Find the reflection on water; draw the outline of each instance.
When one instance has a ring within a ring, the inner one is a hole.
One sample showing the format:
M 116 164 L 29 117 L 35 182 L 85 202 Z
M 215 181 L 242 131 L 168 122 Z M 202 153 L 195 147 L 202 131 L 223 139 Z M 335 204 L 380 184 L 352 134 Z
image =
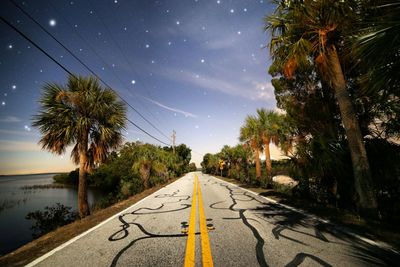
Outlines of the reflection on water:
M 56 203 L 60 203 L 66 206 L 71 206 L 75 211 L 77 207 L 77 188 L 32 188 L 32 186 L 39 185 L 53 184 L 53 174 L 41 174 L 39 175 L 9 176 L 0 177 L 0 255 L 3 255 L 15 249 L 32 240 L 32 234 L 31 227 L 33 222 L 25 219 L 25 216 L 30 212 L 37 210 L 42 210 L 47 206 L 52 206 Z M 103 195 L 99 192 L 89 189 L 88 196 L 90 206 Z

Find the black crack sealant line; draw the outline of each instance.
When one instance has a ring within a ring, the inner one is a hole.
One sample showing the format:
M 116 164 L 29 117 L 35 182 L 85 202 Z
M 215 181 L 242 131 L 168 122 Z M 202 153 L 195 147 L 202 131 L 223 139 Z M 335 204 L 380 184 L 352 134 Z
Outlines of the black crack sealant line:
M 170 204 L 177 203 L 190 199 L 190 195 L 176 195 L 179 193 L 179 189 L 171 194 L 166 194 L 156 195 L 155 198 L 180 198 L 176 201 L 162 203 L 159 207 L 155 208 L 151 208 L 143 207 L 127 213 L 123 214 L 118 217 L 119 221 L 123 224 L 120 225 L 121 229 L 111 235 L 108 240 L 112 242 L 122 240 L 129 236 L 128 228 L 134 226 L 142 232 L 145 236 L 140 237 L 133 240 L 116 254 L 111 263 L 110 266 L 115 266 L 123 253 L 134 245 L 139 241 L 147 239 L 156 238 L 177 238 L 186 237 L 188 234 L 154 234 L 149 232 L 140 224 L 135 222 L 139 217 L 144 215 L 155 214 L 170 213 L 187 209 L 192 206 L 189 204 L 181 204 L 182 207 L 180 208 L 169 210 L 161 210 L 166 204 Z M 124 217 L 129 215 L 137 215 L 133 219 L 128 222 Z M 144 211 L 150 211 L 148 212 L 142 212 Z
M 244 225 L 250 229 L 257 241 L 256 248 L 256 255 L 259 265 L 263 267 L 268 266 L 265 257 L 263 249 L 265 242 L 255 227 L 248 222 L 251 220 L 261 223 L 254 219 L 248 218 L 244 215 L 244 212 L 252 209 L 241 209 L 235 208 L 239 201 L 247 201 L 245 202 L 254 201 L 264 205 L 270 205 L 269 210 L 274 211 L 274 214 L 268 214 L 267 217 L 284 216 L 284 219 L 276 222 L 271 222 L 257 216 L 261 219 L 276 226 L 272 230 L 273 235 L 277 240 L 280 237 L 305 245 L 305 243 L 281 234 L 282 230 L 287 229 L 319 239 L 325 242 L 329 242 L 320 230 L 324 227 L 321 223 L 314 225 L 316 236 L 311 235 L 291 228 L 297 225 L 307 225 L 303 222 L 308 216 L 305 215 L 298 212 L 292 211 L 273 203 L 267 203 L 259 200 L 246 192 L 240 193 L 235 193 L 234 190 L 224 183 L 218 183 L 218 185 L 226 188 L 229 192 L 229 196 L 233 203 L 227 208 L 220 208 L 215 206 L 226 201 L 222 201 L 216 202 L 210 205 L 210 208 L 228 210 L 239 213 L 239 217 L 235 218 L 222 218 L 228 220 L 234 220 L 241 219 Z M 307 258 L 308 258 L 326 267 L 330 267 L 331 265 L 319 258 L 313 255 L 304 253 L 298 253 L 294 259 L 285 266 L 290 267 L 297 266 L 300 264 Z M 248 199 L 240 199 L 236 196 L 246 196 Z
M 228 220 L 234 220 L 241 219 L 244 225 L 250 229 L 253 235 L 257 239 L 256 248 L 256 257 L 258 262 L 261 267 L 267 267 L 268 265 L 266 261 L 263 249 L 265 242 L 258 231 L 254 226 L 249 223 L 249 220 L 258 221 L 250 218 L 246 218 L 245 214 L 243 213 L 249 209 L 239 209 L 234 207 L 238 204 L 237 201 L 244 201 L 248 202 L 253 201 L 261 202 L 253 197 L 244 193 L 235 193 L 234 190 L 224 183 L 215 183 L 220 186 L 225 187 L 229 192 L 229 196 L 232 200 L 232 204 L 227 208 L 214 207 L 218 204 L 225 201 L 216 202 L 208 206 L 213 209 L 229 210 L 234 212 L 238 212 L 239 217 L 235 218 L 222 218 Z M 239 199 L 234 196 L 246 196 L 248 199 Z
M 276 222 L 271 222 L 258 216 L 257 217 L 275 226 L 272 230 L 273 235 L 277 240 L 281 237 L 294 242 L 304 245 L 307 245 L 301 241 L 295 239 L 281 233 L 283 230 L 287 229 L 319 239 L 325 242 L 329 242 L 325 236 L 320 231 L 322 226 L 321 224 L 313 225 L 315 229 L 315 236 L 292 228 L 300 224 L 306 227 L 311 225 L 305 225 L 304 220 L 308 217 L 300 213 L 283 208 L 283 207 L 273 203 L 265 203 L 252 196 L 247 192 L 235 193 L 233 189 L 223 182 L 221 183 L 217 183 L 218 185 L 226 188 L 229 192 L 229 196 L 233 203 L 227 208 L 222 208 L 216 207 L 216 205 L 225 201 L 216 202 L 210 205 L 210 208 L 230 210 L 234 212 L 238 212 L 239 217 L 235 218 L 222 218 L 228 220 L 232 220 L 241 219 L 244 225 L 250 229 L 257 241 L 256 248 L 256 254 L 257 260 L 260 266 L 268 266 L 263 250 L 265 242 L 255 227 L 248 222 L 251 221 L 255 221 L 259 223 L 257 220 L 245 217 L 244 212 L 251 209 L 241 209 L 235 208 L 239 201 L 246 202 L 254 201 L 263 205 L 269 205 L 270 210 L 275 212 L 272 214 L 267 214 L 266 217 L 284 216 L 284 219 Z M 297 257 L 296 261 L 291 262 L 296 262 L 303 256 L 309 257 L 303 254 Z M 240 199 L 239 196 L 245 196 L 247 199 Z M 313 259 L 316 258 L 314 255 L 312 259 Z M 324 261 L 318 259 L 322 262 Z

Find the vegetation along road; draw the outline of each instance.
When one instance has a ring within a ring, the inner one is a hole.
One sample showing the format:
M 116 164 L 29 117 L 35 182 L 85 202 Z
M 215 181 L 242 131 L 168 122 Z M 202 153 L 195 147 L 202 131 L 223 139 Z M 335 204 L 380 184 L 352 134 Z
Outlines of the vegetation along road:
M 30 266 L 203 266 L 296 266 L 300 265 L 335 266 L 359 266 L 382 265 L 396 266 L 400 259 L 400 254 L 388 247 L 353 235 L 315 217 L 275 203 L 253 193 L 209 175 L 197 172 L 189 174 L 149 196 L 131 207 L 78 237 L 70 241 L 31 263 Z

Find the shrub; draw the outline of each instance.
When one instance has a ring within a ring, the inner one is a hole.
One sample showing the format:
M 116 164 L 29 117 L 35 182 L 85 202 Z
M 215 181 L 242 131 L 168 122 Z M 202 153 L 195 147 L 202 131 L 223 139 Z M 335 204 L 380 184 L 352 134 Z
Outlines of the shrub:
M 35 222 L 31 228 L 33 231 L 32 235 L 36 238 L 49 232 L 59 227 L 72 222 L 79 218 L 78 213 L 74 211 L 71 211 L 72 208 L 63 205 L 59 203 L 55 203 L 57 204 L 51 207 L 47 206 L 44 209 L 44 211 L 38 210 L 28 213 L 25 218 L 28 220 L 34 220 Z

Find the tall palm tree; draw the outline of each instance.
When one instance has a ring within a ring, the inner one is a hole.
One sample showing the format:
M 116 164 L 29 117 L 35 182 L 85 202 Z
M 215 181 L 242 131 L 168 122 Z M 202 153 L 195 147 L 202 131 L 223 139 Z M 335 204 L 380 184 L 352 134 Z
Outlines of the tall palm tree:
M 271 183 L 272 165 L 271 161 L 270 148 L 270 143 L 277 145 L 279 144 L 280 135 L 280 131 L 282 116 L 276 112 L 262 108 L 257 110 L 257 118 L 258 120 L 260 137 L 264 145 L 264 151 L 266 159 L 266 171 L 267 175 L 268 183 Z
M 44 86 L 40 101 L 41 107 L 39 112 L 34 118 L 33 125 L 39 128 L 42 136 L 39 142 L 44 149 L 57 154 L 63 154 L 67 146 L 74 145 L 71 155 L 73 162 L 79 165 L 78 208 L 81 219 L 90 213 L 87 197 L 87 183 L 86 178 L 87 174 L 95 165 L 104 161 L 109 151 L 116 148 L 122 143 L 122 137 L 121 130 L 124 129 L 126 120 L 124 104 L 118 100 L 117 94 L 110 89 L 101 87 L 96 79 L 92 77 L 77 77 L 72 75 L 68 77 L 68 81 L 65 86 L 54 83 L 49 83 Z
M 256 168 L 256 179 L 260 182 L 261 176 L 260 153 L 261 148 L 260 143 L 261 143 L 260 136 L 259 125 L 258 121 L 256 117 L 251 115 L 248 115 L 245 120 L 245 124 L 240 128 L 240 136 L 239 138 L 241 142 L 243 142 L 248 143 L 253 151 L 255 160 Z
M 338 104 L 352 159 L 357 205 L 362 214 L 377 216 L 377 201 L 372 186 L 372 177 L 365 147 L 357 116 L 350 98 L 342 66 L 341 57 L 338 52 L 344 44 L 344 33 L 351 31 L 358 8 L 358 1 L 354 0 L 343 1 L 329 0 L 281 0 L 274 14 L 266 18 L 266 27 L 271 33 L 270 51 L 274 60 L 275 68 L 281 68 L 281 72 L 288 79 L 292 79 L 298 70 L 314 64 L 323 81 L 333 89 Z

